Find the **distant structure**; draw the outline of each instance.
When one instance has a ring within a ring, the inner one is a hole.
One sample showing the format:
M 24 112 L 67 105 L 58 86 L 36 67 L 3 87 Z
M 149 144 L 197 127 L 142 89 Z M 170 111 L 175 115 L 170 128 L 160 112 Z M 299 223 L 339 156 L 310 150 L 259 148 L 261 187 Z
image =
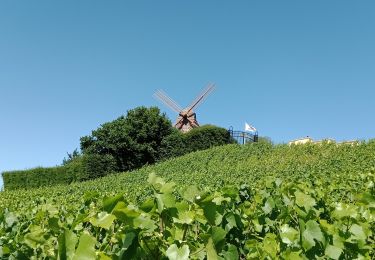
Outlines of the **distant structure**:
M 238 143 L 241 144 L 245 144 L 254 142 L 258 142 L 258 132 L 256 131 L 250 131 L 252 132 L 246 131 L 234 131 L 232 125 L 228 130 L 230 137 Z
M 199 124 L 196 118 L 196 114 L 194 111 L 207 97 L 210 93 L 214 90 L 215 86 L 214 84 L 209 84 L 197 97 L 189 106 L 183 109 L 171 98 L 162 90 L 157 90 L 153 96 L 160 101 L 168 107 L 174 112 L 179 113 L 174 127 L 178 129 L 184 133 L 188 132 L 194 128 L 199 127 Z
M 308 136 L 307 137 L 296 139 L 289 142 L 288 141 L 288 145 L 297 145 L 301 144 L 312 143 L 313 141 L 313 139 Z
M 358 145 L 360 141 L 356 140 L 352 140 L 348 141 L 337 142 L 333 139 L 329 139 L 331 138 L 315 141 L 310 137 L 308 135 L 307 137 L 296 139 L 289 142 L 288 143 L 289 146 L 294 145 L 298 145 L 310 143 L 314 144 L 331 143 L 335 143 L 338 145 Z

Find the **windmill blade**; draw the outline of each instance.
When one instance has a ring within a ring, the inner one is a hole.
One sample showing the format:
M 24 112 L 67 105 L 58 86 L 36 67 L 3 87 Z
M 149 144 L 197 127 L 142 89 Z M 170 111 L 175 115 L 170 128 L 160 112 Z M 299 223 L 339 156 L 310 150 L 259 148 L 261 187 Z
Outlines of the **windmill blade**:
M 195 117 L 188 117 L 188 121 L 189 121 L 191 126 L 194 127 L 199 127 L 199 123 L 197 122 Z
M 203 102 L 211 92 L 215 89 L 215 85 L 211 83 L 202 91 L 192 103 L 189 107 L 189 112 L 191 111 Z
M 182 110 L 182 108 L 171 98 L 164 92 L 161 90 L 157 90 L 154 94 L 153 96 L 164 104 L 171 109 L 177 113 L 180 113 Z

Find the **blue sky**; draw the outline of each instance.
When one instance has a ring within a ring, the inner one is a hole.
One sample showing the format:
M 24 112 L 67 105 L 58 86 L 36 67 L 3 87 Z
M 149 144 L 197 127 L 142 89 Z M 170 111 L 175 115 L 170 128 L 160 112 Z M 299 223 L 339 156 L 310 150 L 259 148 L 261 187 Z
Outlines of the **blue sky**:
M 175 114 L 152 98 L 154 90 L 161 88 L 182 105 L 188 105 L 208 82 L 216 82 L 217 89 L 197 110 L 198 121 L 202 124 L 210 123 L 227 128 L 231 126 L 242 130 L 245 120 L 258 128 L 260 135 L 264 135 L 279 143 L 308 135 L 315 139 L 334 138 L 338 140 L 375 138 L 374 108 L 375 82 L 375 1 L 320 0 L 316 1 L 77 1 L 15 1 L 5 0 L 0 2 L 0 171 L 60 164 L 64 156 L 79 146 L 79 137 L 89 134 L 102 123 L 113 120 L 135 106 L 160 106 L 174 122 Z

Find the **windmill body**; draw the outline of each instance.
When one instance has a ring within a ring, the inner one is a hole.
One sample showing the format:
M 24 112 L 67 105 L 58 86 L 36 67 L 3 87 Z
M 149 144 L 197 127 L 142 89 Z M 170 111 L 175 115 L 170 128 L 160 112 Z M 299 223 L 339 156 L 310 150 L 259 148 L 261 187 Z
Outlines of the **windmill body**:
M 174 127 L 185 133 L 189 131 L 194 128 L 199 127 L 199 124 L 196 118 L 196 114 L 194 111 L 214 89 L 214 85 L 210 84 L 203 90 L 191 104 L 191 105 L 183 109 L 172 99 L 164 92 L 162 90 L 158 90 L 153 96 L 158 99 L 172 110 L 178 114 L 178 116 Z

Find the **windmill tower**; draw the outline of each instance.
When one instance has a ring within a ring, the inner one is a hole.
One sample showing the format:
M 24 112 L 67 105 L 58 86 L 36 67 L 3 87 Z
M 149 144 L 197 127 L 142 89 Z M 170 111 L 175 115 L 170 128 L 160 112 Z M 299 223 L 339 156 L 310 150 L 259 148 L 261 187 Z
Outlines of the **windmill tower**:
M 178 114 L 178 116 L 174 127 L 178 129 L 183 132 L 189 132 L 192 128 L 199 127 L 199 123 L 197 122 L 196 115 L 194 111 L 207 97 L 215 88 L 214 84 L 209 84 L 206 88 L 202 90 L 202 91 L 191 104 L 191 105 L 183 109 L 171 98 L 162 90 L 157 90 L 153 97 L 159 100 L 172 110 Z

